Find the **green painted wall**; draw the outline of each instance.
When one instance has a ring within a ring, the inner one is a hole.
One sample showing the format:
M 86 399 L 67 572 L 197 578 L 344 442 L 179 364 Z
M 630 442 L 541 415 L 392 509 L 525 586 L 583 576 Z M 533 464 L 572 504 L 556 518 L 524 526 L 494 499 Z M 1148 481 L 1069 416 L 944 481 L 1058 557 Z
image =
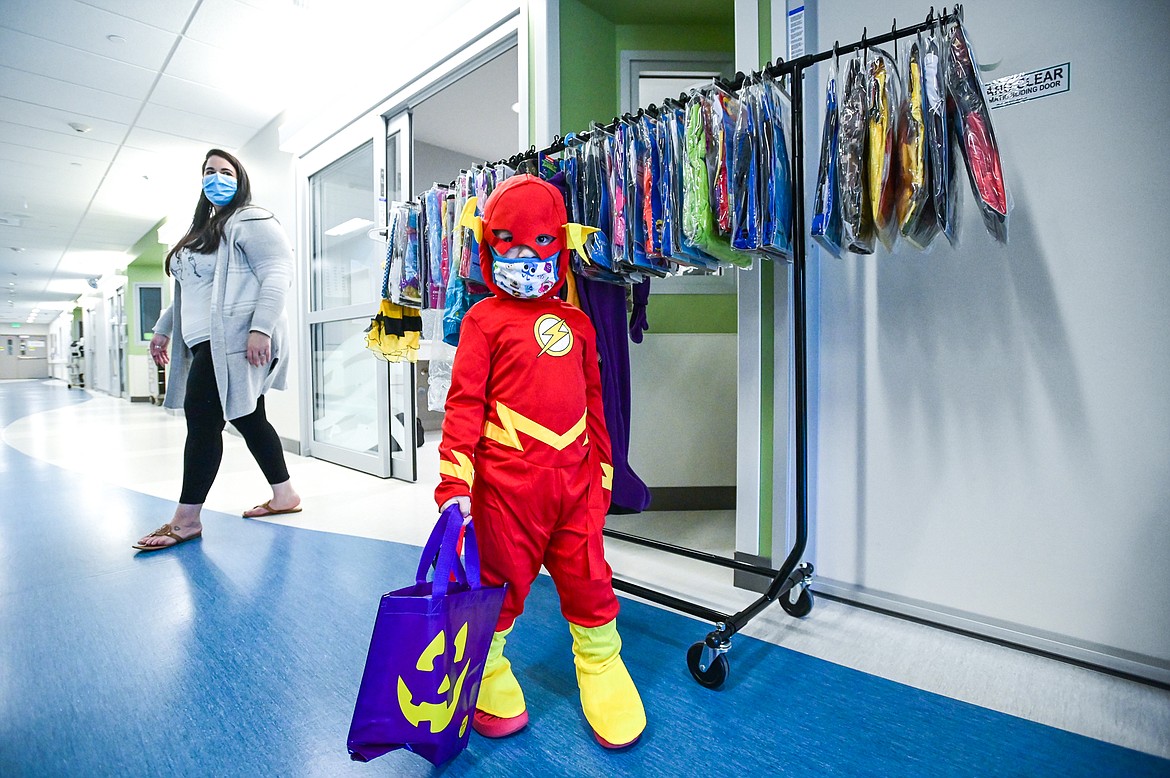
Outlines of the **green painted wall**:
M 714 295 L 654 294 L 651 280 L 651 293 L 646 315 L 652 334 L 705 333 L 724 333 L 733 334 L 737 332 L 736 295 Z
M 734 51 L 734 34 L 733 19 L 729 16 L 724 24 L 685 25 L 657 24 L 631 25 L 616 25 L 617 51 L 626 50 L 691 51 L 714 51 L 730 53 Z
M 585 130 L 591 121 L 608 122 L 618 111 L 618 79 L 616 51 L 616 25 L 578 0 L 562 0 L 560 8 L 561 101 L 561 135 L 571 132 Z
M 773 516 L 776 485 L 773 477 L 777 442 L 774 438 L 774 399 L 776 388 L 776 377 L 774 373 L 774 362 L 777 326 L 787 327 L 775 321 L 774 315 L 762 318 L 759 356 L 761 368 L 759 420 L 760 460 L 759 483 L 759 555 L 770 558 L 773 541 Z M 771 60 L 771 0 L 758 0 L 759 65 Z M 777 272 L 786 272 L 785 268 L 769 262 L 762 265 L 761 272 L 761 311 L 775 311 L 775 280 Z M 780 560 L 772 560 L 776 566 Z

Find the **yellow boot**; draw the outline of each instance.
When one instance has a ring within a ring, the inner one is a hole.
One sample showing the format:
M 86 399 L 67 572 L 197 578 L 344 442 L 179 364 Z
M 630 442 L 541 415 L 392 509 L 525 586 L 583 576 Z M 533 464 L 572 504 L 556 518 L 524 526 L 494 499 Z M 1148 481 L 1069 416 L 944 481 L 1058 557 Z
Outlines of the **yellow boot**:
M 505 640 L 513 627 L 504 630 L 495 632 L 489 648 L 472 723 L 474 729 L 482 736 L 496 738 L 508 736 L 522 729 L 529 722 L 522 690 L 511 669 L 510 661 L 503 656 Z
M 588 628 L 570 623 L 577 676 L 583 711 L 599 743 L 606 748 L 621 748 L 632 744 L 639 738 L 646 725 L 645 711 L 638 692 L 620 656 L 621 640 L 617 632 L 616 619 L 598 627 Z

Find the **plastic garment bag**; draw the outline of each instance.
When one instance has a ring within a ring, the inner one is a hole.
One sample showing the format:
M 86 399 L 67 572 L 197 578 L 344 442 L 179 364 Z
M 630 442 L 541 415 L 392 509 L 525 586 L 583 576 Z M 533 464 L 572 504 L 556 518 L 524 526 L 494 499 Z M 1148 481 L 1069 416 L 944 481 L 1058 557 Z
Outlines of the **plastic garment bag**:
M 450 387 L 455 349 L 443 341 L 443 311 L 432 309 L 421 311 L 422 328 L 421 335 L 429 344 L 426 372 L 426 406 L 430 411 L 443 412 L 445 408 L 446 398 Z
M 424 272 L 424 302 L 426 308 L 442 308 L 445 297 L 445 290 L 443 282 L 443 239 L 444 217 L 443 210 L 447 192 L 446 188 L 435 184 L 422 195 L 423 210 L 419 216 L 423 217 L 424 227 L 421 244 L 423 259 L 422 268 Z
M 583 148 L 581 171 L 581 199 L 584 219 L 581 223 L 599 228 L 598 232 L 591 234 L 586 241 L 585 258 L 591 263 L 584 268 L 595 267 L 609 272 L 613 269 L 612 250 L 610 238 L 612 227 L 612 202 L 610 194 L 609 170 L 610 156 L 608 148 L 613 142 L 613 138 L 594 123 Z
M 950 131 L 950 110 L 946 87 L 946 63 L 949 49 L 937 22 L 931 32 L 923 37 L 923 51 L 922 62 L 924 98 L 927 112 L 924 118 L 926 130 L 930 177 L 930 196 L 933 202 L 933 209 L 939 228 L 953 245 L 957 242 L 957 225 L 955 177 L 956 168 Z
M 765 131 L 759 124 L 759 85 L 752 83 L 744 86 L 739 103 L 739 110 L 730 149 L 729 197 L 731 208 L 731 246 L 740 250 L 752 250 L 760 248 L 762 240 L 762 224 L 760 216 L 760 143 Z
M 421 281 L 419 259 L 419 238 L 418 227 L 420 206 L 412 203 L 395 202 L 390 205 L 390 239 L 388 244 L 387 271 L 383 282 L 382 297 L 398 304 L 418 307 L 422 306 Z
M 761 194 L 761 210 L 762 220 L 761 249 L 767 254 L 787 258 L 791 257 L 793 224 L 791 166 L 787 133 L 791 123 L 791 100 L 776 80 L 765 76 L 760 83 L 760 100 L 761 158 L 760 165 L 762 189 Z
M 1007 242 L 1007 219 L 1011 205 L 1009 193 L 1003 176 L 1001 158 L 984 89 L 978 74 L 978 65 L 964 27 L 959 23 L 952 26 L 947 74 L 948 92 L 955 105 L 956 115 L 955 120 L 973 193 L 976 197 L 985 225 L 994 238 L 1001 242 Z
M 739 100 L 716 87 L 712 93 L 704 97 L 707 148 L 706 155 L 711 196 L 710 201 L 717 229 L 721 235 L 729 235 L 731 231 L 731 202 L 729 197 L 730 153 L 731 141 L 735 131 L 735 125 L 739 110 Z
M 897 223 L 902 236 L 912 245 L 920 249 L 927 248 L 938 231 L 930 190 L 929 156 L 927 150 L 921 57 L 921 41 L 915 41 L 909 48 L 905 62 L 906 88 L 899 111 L 898 148 L 901 172 L 897 185 Z
M 663 255 L 675 264 L 675 272 L 682 274 L 711 272 L 720 266 L 718 261 L 704 253 L 685 239 L 683 226 L 684 216 L 686 161 L 684 133 L 686 108 L 669 102 L 659 114 L 659 132 L 663 157 L 662 174 L 659 184 L 663 206 L 662 247 Z
M 689 101 L 686 110 L 684 132 L 683 187 L 683 234 L 686 241 L 715 258 L 741 267 L 751 267 L 751 256 L 745 253 L 733 251 L 726 239 L 718 234 L 710 199 L 711 190 L 708 175 L 707 151 L 709 147 L 704 117 L 704 98 L 699 94 Z
M 900 78 L 892 57 L 882 49 L 869 50 L 869 90 L 867 156 L 867 180 L 871 211 L 878 237 L 887 250 L 892 250 L 898 234 L 895 209 L 898 170 L 897 147 L 897 109 L 900 103 L 901 87 Z
M 626 176 L 624 182 L 626 190 L 626 241 L 628 260 L 631 272 L 647 272 L 661 277 L 667 275 L 653 260 L 653 240 L 651 236 L 654 230 L 651 205 L 648 199 L 653 189 L 651 150 L 648 134 L 644 131 L 639 117 L 628 117 L 619 123 L 619 137 L 623 140 L 625 147 Z
M 814 204 L 810 231 L 813 238 L 822 248 L 835 257 L 841 257 L 842 230 L 837 172 L 839 133 L 836 87 L 837 79 L 837 63 L 834 59 L 829 65 L 829 72 L 826 83 L 825 112 Z
M 608 146 L 607 152 L 609 156 L 609 189 L 612 205 L 610 227 L 611 256 L 614 271 L 626 271 L 631 263 L 631 258 L 628 244 L 627 211 L 628 190 L 627 185 L 627 128 L 620 123 L 615 128 L 612 141 Z
M 859 58 L 855 56 L 847 65 L 839 112 L 838 175 L 842 222 L 842 247 L 847 251 L 860 254 L 869 254 L 874 252 L 873 221 L 869 199 L 867 195 L 866 156 L 868 92 L 868 77 Z
M 469 306 L 465 283 L 458 273 L 465 246 L 465 233 L 470 231 L 460 225 L 460 220 L 468 199 L 470 186 L 468 171 L 462 171 L 455 181 L 454 198 L 449 204 L 451 231 L 449 242 L 447 278 L 444 299 L 442 326 L 442 341 L 451 346 L 457 346 L 462 318 Z
M 643 195 L 644 199 L 642 211 L 647 236 L 645 246 L 646 254 L 653 259 L 660 260 L 663 255 L 662 246 L 662 189 L 658 184 L 663 175 L 661 139 L 658 132 L 658 122 L 645 114 L 639 117 L 639 134 L 647 149 L 648 163 L 643 175 Z M 658 261 L 654 263 L 657 268 L 665 268 L 665 263 Z

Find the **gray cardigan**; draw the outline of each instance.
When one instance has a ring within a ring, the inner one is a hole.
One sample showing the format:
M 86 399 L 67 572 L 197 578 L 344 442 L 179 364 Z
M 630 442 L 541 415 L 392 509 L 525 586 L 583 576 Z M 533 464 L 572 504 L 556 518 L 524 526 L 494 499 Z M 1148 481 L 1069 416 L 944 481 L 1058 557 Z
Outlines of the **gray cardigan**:
M 273 214 L 257 206 L 246 206 L 232 216 L 225 225 L 225 235 L 218 248 L 213 272 L 210 347 L 221 403 L 227 420 L 247 415 L 256 409 L 257 399 L 271 388 L 285 389 L 288 366 L 288 328 L 285 299 L 293 279 L 293 254 L 288 240 Z M 182 408 L 192 353 L 183 340 L 181 324 L 181 283 L 175 283 L 173 304 L 161 313 L 153 332 L 170 336 L 171 356 L 164 406 L 168 408 Z M 268 334 L 272 339 L 271 362 L 256 368 L 246 361 L 246 345 L 250 330 Z

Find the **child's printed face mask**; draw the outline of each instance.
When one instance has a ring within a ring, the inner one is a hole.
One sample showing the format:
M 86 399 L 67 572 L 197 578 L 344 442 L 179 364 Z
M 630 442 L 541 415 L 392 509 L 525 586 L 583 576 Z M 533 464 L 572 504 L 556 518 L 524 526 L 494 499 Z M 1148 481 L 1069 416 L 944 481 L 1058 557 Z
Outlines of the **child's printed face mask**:
M 529 299 L 544 296 L 554 288 L 559 280 L 561 253 L 566 250 L 565 224 L 566 216 L 562 195 L 555 187 L 532 176 L 517 176 L 502 183 L 488 199 L 483 220 L 483 241 L 487 244 L 493 261 L 491 277 L 502 291 L 516 298 Z
M 543 296 L 552 289 L 558 278 L 558 257 L 555 253 L 546 258 L 533 255 L 510 258 L 502 256 L 491 248 L 493 260 L 492 273 L 493 279 L 498 286 L 509 295 L 521 299 L 533 299 Z

